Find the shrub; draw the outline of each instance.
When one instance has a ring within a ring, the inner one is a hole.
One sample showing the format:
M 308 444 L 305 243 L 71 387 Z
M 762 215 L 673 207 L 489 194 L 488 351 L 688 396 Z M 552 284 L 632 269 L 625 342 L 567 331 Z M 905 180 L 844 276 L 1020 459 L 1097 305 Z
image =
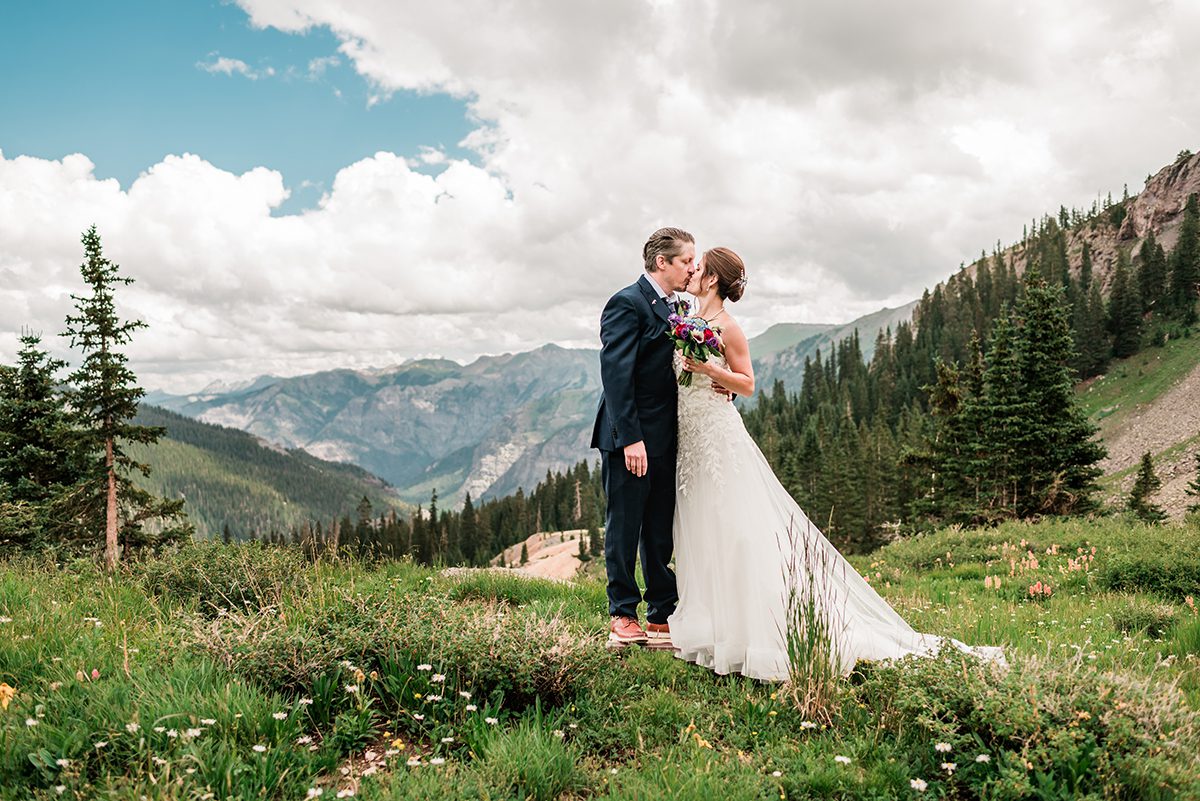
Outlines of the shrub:
M 921 776 L 938 776 L 944 793 L 998 799 L 1030 797 L 1122 797 L 1153 799 L 1188 797 L 1200 791 L 1200 731 L 1197 713 L 1189 709 L 1179 689 L 1156 679 L 1098 671 L 1077 659 L 1066 662 L 1027 660 L 1002 671 L 984 666 L 948 648 L 935 659 L 908 658 L 893 665 L 874 665 L 859 669 L 858 696 L 883 729 L 891 731 Z M 948 774 L 940 765 L 953 761 L 958 769 Z M 950 748 L 944 753 L 935 749 L 939 742 Z M 988 761 L 974 761 L 982 753 Z
M 187 544 L 162 557 L 132 567 L 146 590 L 161 599 L 175 604 L 192 605 L 203 615 L 214 616 L 221 610 L 256 610 L 279 606 L 284 596 L 304 586 L 304 574 L 312 570 L 298 549 L 268 547 L 258 543 L 229 545 L 213 542 L 196 542 Z
M 1099 575 L 1100 585 L 1106 589 L 1122 592 L 1141 592 L 1156 593 L 1169 598 L 1180 599 L 1200 592 L 1200 554 L 1174 548 L 1160 547 L 1155 549 L 1147 548 L 1113 555 L 1102 568 Z
M 1123 605 L 1116 607 L 1112 614 L 1113 624 L 1118 631 L 1125 633 L 1139 633 L 1144 632 L 1154 637 L 1160 637 L 1174 624 L 1178 616 L 1176 609 L 1170 605 L 1133 600 Z

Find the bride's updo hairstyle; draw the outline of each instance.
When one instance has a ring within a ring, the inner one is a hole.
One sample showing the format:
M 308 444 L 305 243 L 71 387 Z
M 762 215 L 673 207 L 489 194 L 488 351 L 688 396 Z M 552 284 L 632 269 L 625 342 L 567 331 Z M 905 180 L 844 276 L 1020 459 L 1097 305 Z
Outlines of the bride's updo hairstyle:
M 681 229 L 672 227 L 665 227 L 654 232 L 643 246 L 643 254 L 645 270 L 652 273 L 657 271 L 657 256 L 662 255 L 667 262 L 682 254 L 685 243 L 694 243 L 694 237 L 689 233 Z
M 746 284 L 745 267 L 741 258 L 733 251 L 724 247 L 718 247 L 706 251 L 703 256 L 705 271 L 707 275 L 716 275 L 718 295 L 724 300 L 735 302 L 742 297 Z

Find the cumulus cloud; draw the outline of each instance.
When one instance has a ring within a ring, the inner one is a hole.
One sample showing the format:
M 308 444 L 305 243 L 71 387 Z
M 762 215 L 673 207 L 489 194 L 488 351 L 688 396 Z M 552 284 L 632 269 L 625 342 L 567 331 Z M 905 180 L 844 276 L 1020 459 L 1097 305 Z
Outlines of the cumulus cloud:
M 167 157 L 126 188 L 96 178 L 84 155 L 56 161 L 0 157 L 0 329 L 56 325 L 76 276 L 79 231 L 96 220 L 113 257 L 139 279 L 126 303 L 153 325 L 135 344 L 140 370 L 164 386 L 197 386 L 210 379 L 382 364 L 430 353 L 463 358 L 552 342 L 595 345 L 598 311 L 607 295 L 637 275 L 644 236 L 663 223 L 690 228 L 701 246 L 729 245 L 745 256 L 752 287 L 735 311 L 753 333 L 774 321 L 839 321 L 908 300 L 998 240 L 1011 242 L 1030 218 L 1131 185 L 1197 141 L 1200 96 L 1189 89 L 1200 55 L 1185 38 L 1200 22 L 1194 3 L 1092 0 L 1043 5 L 994 1 L 965 4 L 915 0 L 911 3 L 624 0 L 592 4 L 470 0 L 452 4 L 400 3 L 389 0 L 239 0 L 254 25 L 295 33 L 326 26 L 341 40 L 338 59 L 363 75 L 380 101 L 396 91 L 445 92 L 464 99 L 477 126 L 464 142 L 472 161 L 453 158 L 436 142 L 414 153 L 379 153 L 342 169 L 316 208 L 299 215 L 272 216 L 287 195 L 283 176 L 263 168 L 234 176 L 191 154 Z M 310 63 L 309 75 L 335 65 Z M 223 72 L 250 76 L 231 63 Z

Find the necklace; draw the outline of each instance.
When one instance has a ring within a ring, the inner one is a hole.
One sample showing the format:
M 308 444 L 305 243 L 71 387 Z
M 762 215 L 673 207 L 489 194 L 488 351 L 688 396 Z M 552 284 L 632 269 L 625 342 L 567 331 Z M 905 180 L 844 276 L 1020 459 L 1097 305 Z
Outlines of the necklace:
M 707 318 L 701 317 L 706 323 L 710 324 L 723 314 L 726 312 L 723 306 L 712 318 Z

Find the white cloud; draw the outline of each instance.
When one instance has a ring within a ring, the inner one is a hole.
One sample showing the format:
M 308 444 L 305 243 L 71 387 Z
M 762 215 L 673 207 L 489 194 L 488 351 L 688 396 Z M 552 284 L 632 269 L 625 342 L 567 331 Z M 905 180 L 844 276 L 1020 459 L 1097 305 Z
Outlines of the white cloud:
M 241 75 L 251 80 L 257 80 L 262 77 L 272 77 L 276 74 L 274 68 L 269 66 L 261 70 L 256 70 L 242 60 L 225 57 L 210 53 L 211 62 L 197 62 L 196 67 L 211 74 L 222 74 L 228 76 Z
M 26 323 L 53 328 L 61 317 L 58 290 L 73 284 L 80 230 L 96 219 L 113 256 L 140 280 L 127 302 L 154 326 L 137 343 L 142 372 L 186 386 L 263 372 L 290 373 L 338 365 L 379 365 L 433 352 L 460 358 L 557 341 L 594 344 L 598 311 L 607 295 L 638 274 L 641 243 L 659 224 L 680 224 L 696 233 L 701 247 L 728 244 L 746 256 L 751 289 L 735 311 L 753 332 L 776 320 L 839 321 L 910 299 L 997 240 L 1012 241 L 1030 218 L 1131 185 L 1198 140 L 1200 97 L 1191 88 L 1200 53 L 1186 38 L 1200 20 L 1194 4 L 1083 0 L 1047 5 L 1006 2 L 881 4 L 864 0 L 794 4 L 717 0 L 593 3 L 398 3 L 391 0 L 239 0 L 256 24 L 295 33 L 328 25 L 342 42 L 338 56 L 369 80 L 378 103 L 396 91 L 447 92 L 466 100 L 478 127 L 465 139 L 478 165 L 450 158 L 436 142 L 412 154 L 380 153 L 341 170 L 318 208 L 297 216 L 271 216 L 287 194 L 282 176 L 264 169 L 233 176 L 194 156 L 169 157 L 125 190 L 93 176 L 86 158 L 0 161 L 0 330 Z

